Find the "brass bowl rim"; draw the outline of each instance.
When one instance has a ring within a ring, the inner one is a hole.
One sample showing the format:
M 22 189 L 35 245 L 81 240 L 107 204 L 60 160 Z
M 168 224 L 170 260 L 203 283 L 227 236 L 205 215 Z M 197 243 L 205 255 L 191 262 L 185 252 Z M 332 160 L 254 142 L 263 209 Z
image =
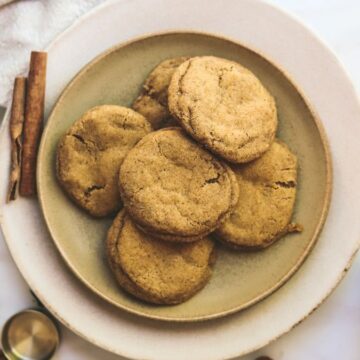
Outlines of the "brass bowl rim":
M 59 347 L 60 339 L 60 334 L 58 326 L 54 320 L 52 316 L 47 310 L 40 307 L 34 307 L 22 310 L 12 315 L 5 323 L 2 330 L 1 337 L 1 344 L 2 350 L 7 357 L 21 360 L 31 360 L 31 358 L 19 356 L 14 353 L 10 344 L 8 340 L 9 340 L 8 336 L 8 332 L 13 321 L 17 318 L 23 315 L 28 313 L 35 314 L 39 317 L 39 315 L 42 319 L 46 319 L 53 328 L 55 334 L 54 341 L 54 345 L 48 355 L 47 359 L 51 359 L 51 358 Z

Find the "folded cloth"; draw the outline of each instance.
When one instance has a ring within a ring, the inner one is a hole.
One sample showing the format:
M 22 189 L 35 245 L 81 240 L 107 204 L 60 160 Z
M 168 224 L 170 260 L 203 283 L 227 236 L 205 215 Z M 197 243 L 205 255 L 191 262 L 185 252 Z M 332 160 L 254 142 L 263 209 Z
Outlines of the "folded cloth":
M 40 50 L 47 46 L 48 43 L 83 14 L 98 4 L 104 2 L 104 0 L 26 0 L 24 1 L 16 1 L 0 8 L 0 105 L 6 105 L 10 98 L 14 77 L 25 72 L 29 61 L 31 50 Z M 9 0 L 0 0 L 1 5 Z

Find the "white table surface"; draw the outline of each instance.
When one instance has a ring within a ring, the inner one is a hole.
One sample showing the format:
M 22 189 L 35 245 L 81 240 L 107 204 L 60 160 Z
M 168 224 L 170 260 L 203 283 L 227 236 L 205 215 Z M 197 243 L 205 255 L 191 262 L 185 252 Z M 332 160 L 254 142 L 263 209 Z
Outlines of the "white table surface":
M 266 355 L 276 360 L 360 360 L 360 259 L 358 255 L 352 267 L 344 279 L 335 291 L 319 309 L 292 331 L 268 346 L 252 354 L 241 358 L 241 360 L 255 360 L 257 356 Z M 339 57 L 353 80 L 355 86 L 359 92 L 360 82 L 360 0 L 355 0 L 272 0 L 271 2 L 292 13 L 316 32 Z M 7 318 L 18 311 L 35 304 L 26 284 L 22 278 L 11 258 L 3 238 L 0 233 L 0 328 Z M 62 326 L 62 338 L 61 345 L 54 359 L 73 360 L 114 360 L 120 358 L 96 347 L 80 338 Z M 343 238 L 338 241 L 346 241 L 346 232 Z

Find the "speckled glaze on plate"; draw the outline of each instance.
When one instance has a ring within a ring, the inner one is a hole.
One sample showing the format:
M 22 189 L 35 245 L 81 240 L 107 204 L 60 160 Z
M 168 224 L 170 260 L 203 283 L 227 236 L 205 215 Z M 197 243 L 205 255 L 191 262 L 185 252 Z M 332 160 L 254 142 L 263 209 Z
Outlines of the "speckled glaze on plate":
M 38 169 L 38 193 L 46 222 L 56 246 L 71 269 L 84 283 L 100 296 L 123 309 L 146 317 L 164 320 L 183 321 L 203 320 L 223 316 L 245 308 L 259 301 L 280 287 L 301 265 L 313 246 L 325 220 L 331 193 L 331 167 L 329 151 L 322 127 L 294 85 L 279 69 L 261 56 L 234 42 L 215 36 L 197 33 L 164 33 L 134 40 L 114 48 L 96 58 L 79 73 L 66 88 L 55 105 L 44 132 L 39 154 Z M 238 61 L 256 74 L 276 99 L 279 117 L 278 137 L 287 143 L 299 159 L 299 181 L 297 198 L 293 220 L 304 225 L 304 231 L 300 234 L 287 235 L 265 251 L 248 253 L 229 251 L 221 247 L 213 276 L 208 285 L 200 292 L 185 303 L 175 306 L 153 306 L 132 298 L 119 289 L 106 263 L 104 241 L 111 219 L 98 220 L 90 217 L 71 202 L 58 185 L 55 175 L 55 150 L 59 138 L 83 112 L 93 106 L 103 104 L 116 104 L 129 106 L 138 93 L 142 83 L 149 71 L 163 59 L 178 56 L 211 55 Z

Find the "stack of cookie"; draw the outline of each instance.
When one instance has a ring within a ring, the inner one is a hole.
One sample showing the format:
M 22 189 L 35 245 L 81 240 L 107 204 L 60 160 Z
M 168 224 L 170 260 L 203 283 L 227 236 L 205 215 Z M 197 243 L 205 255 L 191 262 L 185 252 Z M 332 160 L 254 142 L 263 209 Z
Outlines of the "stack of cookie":
M 123 208 L 114 220 L 107 237 L 107 254 L 110 266 L 120 286 L 131 294 L 150 303 L 163 304 L 177 304 L 191 297 L 208 282 L 214 262 L 215 238 L 234 249 L 259 249 L 267 247 L 284 234 L 301 230 L 300 226 L 290 223 L 296 196 L 297 159 L 283 142 L 276 139 L 277 117 L 275 101 L 256 76 L 238 63 L 210 56 L 189 58 L 184 57 L 166 60 L 157 66 L 147 78 L 140 94 L 133 104 L 133 110 L 113 105 L 104 105 L 89 110 L 69 130 L 60 141 L 57 153 L 57 173 L 60 184 L 75 202 L 94 216 L 107 216 Z

